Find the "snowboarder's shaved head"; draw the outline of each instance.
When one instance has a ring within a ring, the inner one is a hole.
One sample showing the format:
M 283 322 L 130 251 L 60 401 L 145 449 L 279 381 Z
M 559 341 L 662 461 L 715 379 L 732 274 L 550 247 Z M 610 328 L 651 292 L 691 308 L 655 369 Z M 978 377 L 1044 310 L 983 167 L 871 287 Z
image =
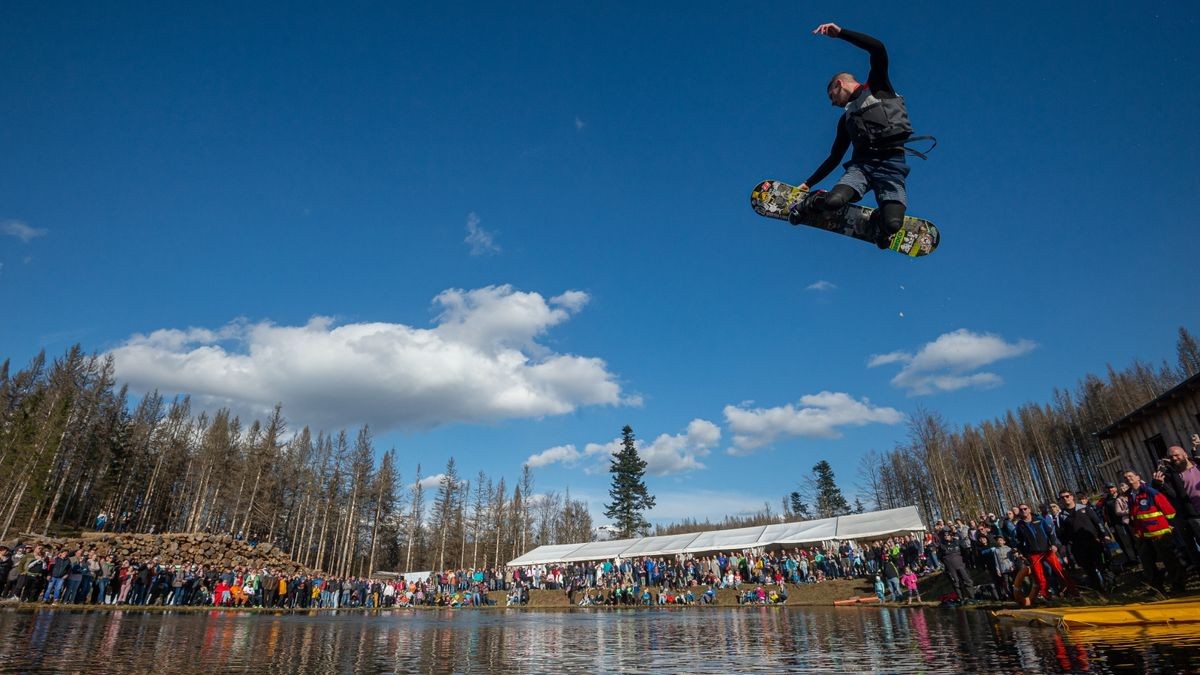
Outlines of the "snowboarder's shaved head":
M 827 86 L 827 94 L 832 104 L 836 107 L 841 107 L 846 105 L 855 91 L 860 86 L 854 75 L 848 72 L 839 72 L 832 77 Z

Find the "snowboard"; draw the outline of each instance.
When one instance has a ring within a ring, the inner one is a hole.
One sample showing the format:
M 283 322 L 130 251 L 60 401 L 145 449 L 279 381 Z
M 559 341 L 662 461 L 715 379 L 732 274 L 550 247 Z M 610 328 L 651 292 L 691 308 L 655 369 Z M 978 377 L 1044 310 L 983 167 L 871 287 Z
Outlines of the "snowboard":
M 857 204 L 849 204 L 837 214 L 815 214 L 801 224 L 876 244 L 873 235 L 875 224 L 869 221 L 875 209 Z M 760 215 L 785 221 L 789 219 L 790 207 L 807 197 L 808 191 L 779 181 L 767 180 L 761 182 L 754 187 L 751 194 L 751 207 Z M 940 237 L 937 227 L 928 220 L 906 215 L 902 227 L 890 240 L 888 249 L 910 257 L 926 256 L 936 250 Z

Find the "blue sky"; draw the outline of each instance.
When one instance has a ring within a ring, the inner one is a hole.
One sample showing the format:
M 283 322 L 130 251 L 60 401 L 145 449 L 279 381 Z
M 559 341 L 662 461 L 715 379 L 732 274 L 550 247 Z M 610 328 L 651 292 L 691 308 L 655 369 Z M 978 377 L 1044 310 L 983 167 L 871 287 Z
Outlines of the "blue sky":
M 21 365 L 43 347 L 54 356 L 73 343 L 116 355 L 121 377 L 136 388 L 191 393 L 197 402 L 255 414 L 279 400 L 294 427 L 375 428 L 380 448 L 396 447 L 407 479 L 420 461 L 428 476 L 454 455 L 463 471 L 514 478 L 533 457 L 537 489 L 570 490 L 601 512 L 609 477 L 595 469 L 624 424 L 631 424 L 652 459 L 653 520 L 712 517 L 777 503 L 819 459 L 828 459 L 849 489 L 861 454 L 904 440 L 903 416 L 920 404 L 959 424 L 986 419 L 1112 364 L 1173 358 L 1176 326 L 1197 330 L 1194 197 L 1199 191 L 1195 38 L 1200 11 L 1194 3 L 1100 3 L 980 7 L 863 3 L 834 9 L 781 5 L 759 13 L 726 3 L 362 4 L 268 6 L 9 2 L 1 7 L 0 108 L 0 354 Z M 867 56 L 846 43 L 809 34 L 823 20 L 871 33 L 889 45 L 894 81 L 919 129 L 942 142 L 928 162 L 913 160 L 909 209 L 940 224 L 944 241 L 934 257 L 910 261 L 857 242 L 760 218 L 748 208 L 748 190 L 762 178 L 802 181 L 828 153 L 838 113 L 824 97 L 824 84 L 839 69 L 865 74 Z

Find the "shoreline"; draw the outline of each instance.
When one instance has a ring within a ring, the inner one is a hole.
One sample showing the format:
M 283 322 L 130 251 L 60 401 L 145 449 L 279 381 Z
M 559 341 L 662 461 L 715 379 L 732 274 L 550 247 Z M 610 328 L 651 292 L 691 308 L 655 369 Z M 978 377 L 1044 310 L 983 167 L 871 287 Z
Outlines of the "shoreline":
M 681 611 L 742 608 L 795 609 L 820 607 L 827 608 L 946 609 L 991 610 L 999 608 L 1009 608 L 1010 604 L 1000 603 L 978 604 L 967 606 L 944 606 L 937 602 L 891 603 L 873 603 L 838 606 L 818 603 L 770 604 L 648 605 L 607 606 L 603 605 L 581 606 L 559 605 L 493 605 L 477 607 L 457 607 L 418 605 L 371 608 L 360 607 L 298 608 L 232 607 L 196 605 L 169 606 L 146 605 L 45 604 L 38 602 L 2 602 L 0 610 L 27 611 L 60 611 L 106 613 L 125 611 L 157 613 L 197 613 L 216 612 L 232 614 L 244 613 L 257 614 L 305 614 L 340 613 L 385 614 L 408 611 L 452 610 L 469 612 L 505 610 L 530 611 L 642 611 L 654 610 Z
M 755 584 L 744 584 L 740 590 L 730 588 L 717 590 L 715 603 L 705 605 L 698 601 L 691 605 L 670 604 L 593 605 L 583 606 L 569 602 L 564 590 L 533 589 L 529 591 L 529 603 L 522 605 L 506 605 L 507 591 L 490 591 L 487 596 L 494 604 L 479 606 L 454 607 L 442 605 L 419 605 L 380 607 L 240 607 L 207 605 L 49 604 L 38 601 L 30 602 L 0 601 L 0 608 L 21 611 L 46 610 L 64 610 L 74 612 L 105 612 L 120 611 L 197 613 L 208 612 L 261 614 L 317 614 L 329 612 L 375 614 L 428 610 L 452 610 L 475 611 L 520 610 L 568 611 L 581 610 L 630 611 L 757 607 L 781 608 L 828 607 L 857 608 L 932 608 L 994 611 L 998 610 L 1027 609 L 1012 601 L 977 600 L 965 605 L 943 605 L 939 599 L 951 589 L 948 579 L 939 572 L 921 578 L 919 584 L 922 601 L 878 602 L 872 586 L 861 578 L 828 580 L 818 584 L 787 584 L 788 596 L 784 603 L 737 603 L 738 593 L 757 588 Z M 1160 600 L 1164 597 L 1149 597 L 1126 588 L 1124 592 L 1113 592 L 1105 596 L 1090 592 L 1083 596 L 1036 604 L 1033 608 L 1102 607 Z M 1200 598 L 1198 594 L 1192 593 L 1185 597 Z M 768 591 L 775 585 L 763 585 Z M 847 602 L 857 598 L 865 602 Z

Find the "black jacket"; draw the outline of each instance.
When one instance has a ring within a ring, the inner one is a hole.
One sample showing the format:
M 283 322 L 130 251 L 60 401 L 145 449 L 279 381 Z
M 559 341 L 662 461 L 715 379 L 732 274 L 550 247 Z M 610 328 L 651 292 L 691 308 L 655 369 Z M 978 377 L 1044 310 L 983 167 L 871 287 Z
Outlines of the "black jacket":
M 1072 545 L 1081 546 L 1093 546 L 1099 543 L 1104 535 L 1104 529 L 1099 517 L 1094 510 L 1086 507 L 1081 509 L 1074 509 L 1068 512 L 1059 529 L 1059 534 L 1062 540 Z
M 71 562 L 69 558 L 65 557 L 55 557 L 50 565 L 50 576 L 53 578 L 61 578 L 65 577 L 69 574 L 71 566 Z

